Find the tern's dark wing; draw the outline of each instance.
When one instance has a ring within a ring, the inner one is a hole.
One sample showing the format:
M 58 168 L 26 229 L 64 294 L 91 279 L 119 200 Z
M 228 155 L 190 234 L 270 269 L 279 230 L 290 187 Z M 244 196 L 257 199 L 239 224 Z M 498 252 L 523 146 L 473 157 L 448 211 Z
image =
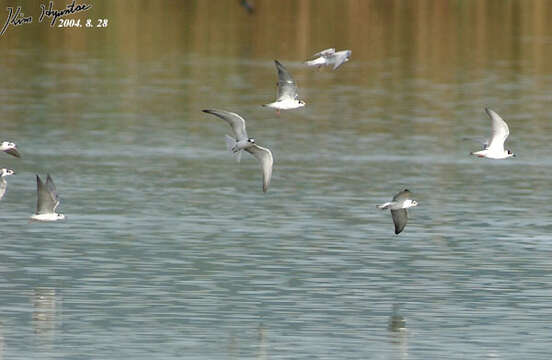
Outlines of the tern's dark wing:
M 271 152 L 269 149 L 256 145 L 254 145 L 244 149 L 248 152 L 254 156 L 260 163 L 263 174 L 263 192 L 266 192 L 270 183 L 272 173 L 273 163 L 273 157 Z
M 16 157 L 19 158 L 21 158 L 21 156 L 16 147 L 12 148 L 11 148 L 7 150 L 5 150 L 6 153 Z
M 47 174 L 46 186 L 47 186 L 49 191 L 53 194 L 53 195 L 57 200 L 57 192 L 56 187 L 54 183 L 52 178 L 51 178 L 50 174 Z
M 55 192 L 55 186 L 52 181 L 50 176 L 48 175 L 46 184 L 45 185 L 37 174 L 37 209 L 36 214 L 51 214 L 55 212 L 55 209 L 59 203 L 56 197 Z
M 406 209 L 400 209 L 398 210 L 391 210 L 391 213 L 395 227 L 395 234 L 398 234 L 403 231 L 403 230 L 407 223 L 407 213 Z
M 59 197 L 57 193 L 56 187 L 52 179 L 49 173 L 47 176 L 47 178 L 46 185 L 51 195 L 55 200 L 56 201 L 56 205 L 54 207 L 54 211 L 55 211 L 60 201 L 59 202 Z
M 249 137 L 248 136 L 246 131 L 245 120 L 241 116 L 235 113 L 227 111 L 221 110 L 212 109 L 202 110 L 202 111 L 216 116 L 224 120 L 231 126 L 235 136 L 238 141 L 245 140 Z
M 411 195 L 411 192 L 407 189 L 405 189 L 395 195 L 392 200 L 392 201 L 397 202 L 403 201 L 407 199 L 410 199 Z
M 292 100 L 297 98 L 297 89 L 296 84 L 290 74 L 287 70 L 278 60 L 274 60 L 275 62 L 278 73 L 278 84 L 277 101 L 287 99 L 292 99 Z

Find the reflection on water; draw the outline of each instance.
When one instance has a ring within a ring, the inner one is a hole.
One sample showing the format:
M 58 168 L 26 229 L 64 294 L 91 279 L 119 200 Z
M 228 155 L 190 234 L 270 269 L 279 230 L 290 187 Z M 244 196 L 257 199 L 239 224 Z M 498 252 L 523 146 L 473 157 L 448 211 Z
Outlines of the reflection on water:
M 60 322 L 59 315 L 61 311 L 61 300 L 57 294 L 55 289 L 51 288 L 34 288 L 32 296 L 32 305 L 33 309 L 32 316 L 32 321 L 33 331 L 43 343 L 50 342 L 55 335 L 55 332 Z
M 3 166 L 18 171 L 0 205 L 2 232 L 0 251 L 0 353 L 5 359 L 80 358 L 86 353 L 100 359 L 219 359 L 406 358 L 410 359 L 549 358 L 552 278 L 549 209 L 552 176 L 550 107 L 552 30 L 547 21 L 552 5 L 551 1 L 331 1 L 257 1 L 251 16 L 237 1 L 149 2 L 147 1 L 96 1 L 90 16 L 109 17 L 109 28 L 96 31 L 46 29 L 37 23 L 9 31 L 1 39 L 0 136 L 17 141 L 25 158 L 0 157 Z M 238 112 L 248 120 L 248 129 L 273 151 L 276 165 L 268 194 L 258 192 L 258 162 L 250 156 L 237 165 L 226 151 L 223 137 L 228 128 L 199 111 L 214 107 Z M 508 144 L 519 157 L 498 163 L 469 158 L 474 145 L 461 139 L 483 135 L 490 129 L 483 107 L 491 107 L 507 120 L 511 133 Z M 259 105 L 274 97 L 274 58 L 279 58 L 292 73 L 307 104 L 303 110 L 276 116 Z M 27 224 L 36 203 L 35 173 L 51 173 L 61 194 L 63 210 L 70 220 L 59 224 Z M 422 204 L 411 213 L 407 230 L 394 237 L 390 220 L 374 207 L 383 197 L 407 186 Z M 352 49 L 352 60 L 336 71 L 313 71 L 301 63 L 313 52 L 330 47 Z M 0 1 L 0 12 L 15 1 Z
M 392 307 L 392 313 L 389 319 L 388 328 L 390 332 L 390 340 L 393 347 L 395 358 L 402 359 L 408 359 L 408 334 L 406 324 L 406 319 L 400 313 L 400 305 L 395 303 Z
M 399 313 L 400 304 L 393 304 L 392 313 L 392 315 L 390 316 L 388 328 L 390 331 L 395 332 L 406 331 L 406 322 L 405 318 Z
M 2 360 L 4 359 L 5 341 L 3 331 L 3 327 L 1 321 L 0 323 L 0 360 Z
M 260 360 L 266 360 L 269 358 L 268 355 L 267 331 L 265 327 L 262 322 L 259 324 L 258 331 L 258 350 L 257 359 Z

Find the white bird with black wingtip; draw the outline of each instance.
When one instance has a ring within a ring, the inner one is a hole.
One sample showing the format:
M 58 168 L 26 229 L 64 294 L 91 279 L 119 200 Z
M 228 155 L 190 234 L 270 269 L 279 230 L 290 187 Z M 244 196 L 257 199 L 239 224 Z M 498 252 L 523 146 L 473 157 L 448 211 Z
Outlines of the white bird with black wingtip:
M 310 67 L 318 67 L 319 69 L 323 66 L 333 66 L 332 70 L 335 70 L 350 59 L 351 54 L 351 50 L 344 50 L 336 52 L 334 47 L 320 51 L 312 56 L 313 60 L 309 60 L 304 63 Z
M 21 157 L 19 152 L 15 143 L 7 141 L 4 141 L 0 143 L 0 151 L 2 151 L 6 153 L 19 158 Z
M 406 209 L 412 207 L 418 206 L 418 203 L 414 200 L 411 199 L 411 192 L 407 189 L 405 189 L 400 192 L 396 194 L 393 198 L 391 202 L 387 202 L 381 205 L 377 205 L 378 208 L 383 210 L 390 209 L 392 217 L 395 227 L 395 234 L 398 234 L 403 231 L 407 223 L 408 217 Z
M 302 100 L 300 100 L 298 96 L 296 83 L 287 70 L 278 60 L 274 60 L 278 73 L 277 94 L 277 98 L 275 102 L 262 105 L 264 107 L 276 109 L 277 114 L 280 114 L 280 110 L 289 110 L 304 107 L 306 103 Z
M 226 135 L 227 148 L 233 153 L 239 163 L 241 158 L 241 154 L 244 150 L 254 156 L 260 163 L 263 175 L 263 192 L 267 192 L 271 179 L 273 164 L 273 157 L 271 151 L 268 149 L 257 145 L 254 138 L 248 137 L 245 125 L 245 120 L 239 115 L 235 113 L 221 110 L 211 109 L 202 110 L 202 111 L 209 114 L 216 116 L 226 121 L 231 127 L 235 136 L 233 137 Z
M 39 175 L 36 175 L 37 183 L 37 206 L 36 213 L 31 216 L 31 221 L 35 221 L 50 222 L 65 219 L 65 215 L 56 213 L 55 211 L 60 202 L 57 193 L 55 185 L 49 173 L 47 176 L 46 184 L 43 183 Z
M 1 170 L 0 168 L 0 200 L 3 198 L 6 192 L 7 188 L 7 182 L 5 178 L 7 176 L 14 175 L 15 171 L 11 169 L 2 168 Z
M 510 150 L 504 148 L 504 144 L 509 135 L 509 128 L 505 121 L 495 112 L 488 108 L 484 108 L 491 120 L 491 138 L 483 144 L 483 150 L 469 153 L 482 158 L 497 159 L 504 159 L 517 156 Z

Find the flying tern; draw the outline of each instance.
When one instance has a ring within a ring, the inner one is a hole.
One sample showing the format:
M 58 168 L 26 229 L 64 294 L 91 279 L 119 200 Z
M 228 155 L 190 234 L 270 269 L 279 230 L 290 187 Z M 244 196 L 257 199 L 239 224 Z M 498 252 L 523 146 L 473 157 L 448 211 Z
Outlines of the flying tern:
M 491 120 L 491 137 L 489 141 L 484 142 L 482 150 L 470 153 L 471 155 L 475 155 L 482 158 L 499 159 L 505 159 L 511 157 L 515 157 L 515 154 L 510 150 L 504 148 L 504 143 L 509 135 L 509 128 L 505 121 L 495 112 L 488 108 L 484 108 Z
M 257 145 L 254 138 L 248 137 L 245 125 L 245 120 L 239 115 L 235 113 L 221 110 L 211 109 L 205 109 L 203 112 L 216 116 L 226 121 L 232 128 L 234 136 L 226 135 L 226 141 L 227 147 L 234 155 L 239 163 L 242 151 L 246 151 L 255 157 L 260 163 L 263 175 L 263 183 L 262 187 L 264 193 L 267 191 L 270 183 L 273 165 L 273 157 L 271 151 L 268 149 Z
M 333 66 L 332 70 L 335 70 L 343 64 L 349 60 L 352 52 L 351 50 L 345 50 L 336 52 L 334 48 L 331 48 L 320 51 L 312 56 L 313 60 L 309 60 L 304 63 L 310 67 L 316 67 L 320 68 L 322 66 Z
M 391 202 L 387 202 L 381 205 L 376 206 L 383 210 L 390 209 L 392 217 L 395 227 L 395 234 L 398 234 L 403 231 L 407 223 L 408 218 L 407 213 L 407 208 L 414 207 L 418 205 L 416 201 L 411 199 L 411 193 L 408 189 L 404 189 L 398 193 L 394 196 Z
M 59 204 L 59 198 L 53 181 L 49 173 L 47 176 L 46 184 L 43 183 L 39 175 L 36 175 L 37 183 L 37 209 L 35 214 L 31 216 L 31 221 L 37 221 L 50 222 L 65 219 L 65 215 L 56 213 L 55 211 Z
M 289 110 L 304 107 L 306 103 L 298 98 L 297 87 L 295 82 L 290 74 L 287 70 L 278 60 L 274 60 L 278 73 L 277 94 L 277 98 L 275 102 L 265 104 L 262 106 L 276 109 L 278 115 L 280 114 L 280 110 Z
M 0 200 L 2 199 L 6 192 L 7 188 L 7 182 L 5 178 L 7 176 L 14 175 L 15 171 L 11 169 L 2 168 L 1 170 L 0 168 Z

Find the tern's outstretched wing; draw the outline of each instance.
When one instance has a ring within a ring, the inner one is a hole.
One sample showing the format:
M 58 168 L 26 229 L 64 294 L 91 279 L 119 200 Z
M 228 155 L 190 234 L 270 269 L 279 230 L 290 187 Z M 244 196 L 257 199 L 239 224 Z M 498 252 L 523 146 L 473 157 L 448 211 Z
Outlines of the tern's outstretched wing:
M 484 108 L 491 120 L 492 124 L 491 138 L 489 142 L 488 149 L 497 149 L 504 150 L 504 143 L 509 135 L 509 129 L 507 125 L 501 117 L 497 113 L 490 109 Z
M 325 57 L 332 55 L 335 53 L 335 48 L 330 48 L 323 50 L 313 55 L 312 57 L 315 58 L 320 56 Z
M 253 145 L 245 149 L 245 150 L 253 155 L 260 163 L 263 174 L 263 192 L 267 192 L 270 182 L 272 173 L 273 163 L 273 157 L 271 151 L 268 149 L 257 145 Z
M 46 187 L 47 187 L 49 192 L 50 192 L 51 197 L 53 197 L 54 198 L 56 203 L 53 209 L 55 211 L 59 204 L 59 197 L 57 193 L 56 187 L 54 183 L 52 178 L 51 178 L 50 174 L 47 174 Z
M 274 60 L 275 62 L 278 73 L 278 84 L 277 101 L 281 100 L 290 99 L 295 99 L 298 97 L 296 84 L 290 74 L 287 70 L 278 60 Z
M 245 140 L 249 137 L 248 136 L 246 131 L 245 120 L 241 116 L 235 113 L 222 110 L 210 109 L 202 110 L 202 111 L 216 116 L 226 121 L 231 126 L 235 136 L 238 141 Z
M 398 210 L 391 210 L 391 213 L 392 217 L 395 227 L 395 234 L 399 234 L 403 230 L 407 223 L 408 218 L 407 217 L 407 213 L 406 209 L 400 209 Z
M 334 60 L 334 64 L 333 69 L 334 70 L 341 66 L 344 63 L 349 60 L 349 58 L 351 55 L 351 50 L 343 50 L 345 51 L 340 51 L 335 53 L 333 56 Z
M 6 153 L 16 157 L 19 158 L 21 158 L 21 156 L 19 152 L 16 147 L 15 147 L 5 150 Z
M 411 195 L 411 192 L 407 189 L 405 189 L 395 195 L 392 200 L 394 201 L 392 202 L 398 202 L 403 201 L 407 199 L 410 199 Z
M 36 214 L 51 214 L 55 212 L 55 208 L 58 206 L 59 202 L 56 197 L 55 192 L 55 187 L 49 175 L 48 176 L 46 184 L 45 185 L 37 174 L 37 209 Z

